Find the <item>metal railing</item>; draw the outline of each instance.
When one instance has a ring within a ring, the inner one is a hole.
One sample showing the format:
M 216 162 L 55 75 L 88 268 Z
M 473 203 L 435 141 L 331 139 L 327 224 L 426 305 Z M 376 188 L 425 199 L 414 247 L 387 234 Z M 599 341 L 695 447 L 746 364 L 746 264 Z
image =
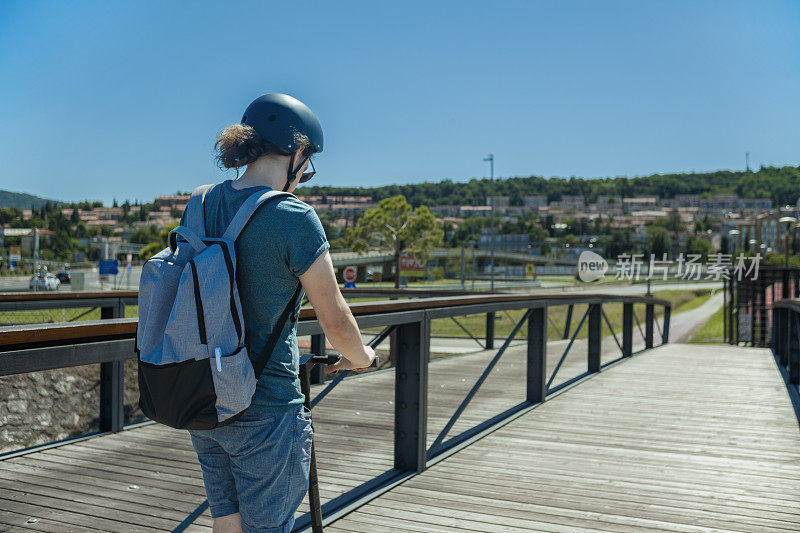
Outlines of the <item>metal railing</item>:
M 723 280 L 724 284 L 723 294 L 724 298 L 723 329 L 726 341 L 730 344 L 748 343 L 752 346 L 767 347 L 771 346 L 770 335 L 773 329 L 772 322 L 772 304 L 778 300 L 800 296 L 800 268 L 768 266 L 759 266 L 756 278 L 744 275 L 740 280 L 734 271 L 729 270 L 729 277 Z
M 796 415 L 800 423 L 800 396 L 798 392 L 800 387 L 800 299 L 785 299 L 776 301 L 772 307 L 772 322 L 771 347 L 776 363 L 785 383 L 794 407 Z
M 381 327 L 383 331 L 372 341 L 375 346 L 393 331 L 396 336 L 393 357 L 395 363 L 394 420 L 394 457 L 391 469 L 325 503 L 322 508 L 326 524 L 475 440 L 541 404 L 548 396 L 572 386 L 633 355 L 634 321 L 639 322 L 633 305 L 645 305 L 643 336 L 645 350 L 653 347 L 656 327 L 661 332 L 661 343 L 668 342 L 671 303 L 653 297 L 594 294 L 500 295 L 467 295 L 375 302 L 354 303 L 349 306 L 361 328 Z M 0 376 L 97 363 L 101 365 L 100 388 L 100 428 L 104 433 L 123 430 L 123 361 L 132 358 L 136 319 L 117 318 L 124 315 L 124 300 L 119 297 L 99 303 L 106 319 L 98 321 L 0 328 Z M 512 331 L 452 415 L 431 446 L 427 447 L 428 419 L 428 372 L 431 344 L 431 321 L 485 313 L 487 320 L 486 349 L 493 349 L 495 313 L 513 311 L 524 311 Z M 452 437 L 451 430 L 522 328 L 527 329 L 525 388 L 524 401 Z M 547 376 L 548 308 L 560 305 L 586 305 L 586 309 L 551 375 Z M 584 326 L 587 334 L 587 371 L 553 386 L 556 376 Z M 324 354 L 324 334 L 312 308 L 302 308 L 298 323 L 298 335 L 312 335 L 312 353 Z M 622 354 L 617 359 L 601 363 L 603 320 Z M 602 307 L 609 304 L 622 304 L 621 342 Z M 314 398 L 315 405 L 346 378 L 341 374 Z M 664 307 L 663 324 L 657 324 L 655 306 Z M 297 528 L 308 527 L 309 516 L 297 520 Z

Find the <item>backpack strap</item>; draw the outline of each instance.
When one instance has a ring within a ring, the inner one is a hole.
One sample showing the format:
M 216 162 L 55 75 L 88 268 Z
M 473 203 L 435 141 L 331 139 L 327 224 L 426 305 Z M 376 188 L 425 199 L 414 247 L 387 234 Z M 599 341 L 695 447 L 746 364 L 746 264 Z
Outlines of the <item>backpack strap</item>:
M 235 241 L 238 236 L 256 210 L 264 203 L 275 198 L 286 197 L 296 197 L 290 193 L 271 189 L 266 191 L 259 191 L 248 197 L 239 209 L 231 221 L 222 237 L 224 239 Z
M 268 361 L 277 344 L 286 322 L 290 315 L 294 315 L 296 305 L 302 291 L 302 284 L 298 281 L 297 287 L 290 301 L 280 316 L 264 348 L 261 353 L 257 355 L 253 363 L 254 373 L 257 381 L 263 372 Z
M 184 222 L 186 226 L 190 228 L 197 236 L 201 238 L 206 237 L 205 228 L 204 197 L 208 190 L 214 186 L 214 184 L 209 184 L 200 186 L 194 190 L 186 206 L 186 214 Z

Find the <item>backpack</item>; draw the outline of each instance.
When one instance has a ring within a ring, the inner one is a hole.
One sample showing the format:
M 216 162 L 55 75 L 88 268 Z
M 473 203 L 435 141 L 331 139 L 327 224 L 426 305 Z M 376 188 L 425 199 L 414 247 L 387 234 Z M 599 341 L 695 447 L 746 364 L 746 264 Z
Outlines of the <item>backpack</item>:
M 139 288 L 139 317 L 135 346 L 138 359 L 139 404 L 142 412 L 151 419 L 177 429 L 210 429 L 228 424 L 238 418 L 250 405 L 257 381 L 277 343 L 289 315 L 296 321 L 295 307 L 301 292 L 300 282 L 276 324 L 263 351 L 251 360 L 244 334 L 244 321 L 236 280 L 235 240 L 254 212 L 264 203 L 295 195 L 273 190 L 256 192 L 245 200 L 221 238 L 205 237 L 204 197 L 211 184 L 195 190 L 186 207 L 185 226 L 179 226 L 169 232 L 169 246 L 147 260 L 143 266 Z

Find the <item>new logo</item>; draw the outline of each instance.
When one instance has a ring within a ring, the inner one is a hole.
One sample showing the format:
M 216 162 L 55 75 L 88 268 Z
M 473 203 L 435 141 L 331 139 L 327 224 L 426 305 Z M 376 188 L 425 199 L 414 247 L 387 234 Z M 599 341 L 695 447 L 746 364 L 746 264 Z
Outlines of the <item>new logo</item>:
M 606 260 L 598 254 L 590 251 L 583 251 L 580 255 L 578 261 L 578 275 L 581 281 L 586 282 L 591 282 L 602 278 L 608 269 L 608 264 Z

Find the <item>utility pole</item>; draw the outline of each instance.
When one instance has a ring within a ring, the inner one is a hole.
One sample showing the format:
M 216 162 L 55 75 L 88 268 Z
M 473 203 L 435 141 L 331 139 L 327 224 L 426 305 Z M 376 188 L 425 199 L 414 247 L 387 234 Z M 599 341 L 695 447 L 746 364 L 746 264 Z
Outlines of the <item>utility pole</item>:
M 34 266 L 34 290 L 38 292 L 39 276 L 40 275 L 38 262 L 39 258 L 39 253 L 40 237 L 38 228 L 34 228 L 33 260 Z M 46 281 L 46 276 L 43 280 L 43 282 Z M 46 290 L 46 283 L 43 284 Z
M 495 208 L 494 183 L 493 172 L 494 154 L 490 153 L 488 157 L 483 159 L 490 162 L 490 203 L 491 207 L 490 228 L 491 235 L 490 278 L 490 290 L 494 292 L 495 266 L 495 232 L 494 228 Z
M 460 269 L 461 287 L 463 291 L 465 288 L 465 274 L 466 276 L 465 267 L 465 244 L 463 241 L 461 245 Z

